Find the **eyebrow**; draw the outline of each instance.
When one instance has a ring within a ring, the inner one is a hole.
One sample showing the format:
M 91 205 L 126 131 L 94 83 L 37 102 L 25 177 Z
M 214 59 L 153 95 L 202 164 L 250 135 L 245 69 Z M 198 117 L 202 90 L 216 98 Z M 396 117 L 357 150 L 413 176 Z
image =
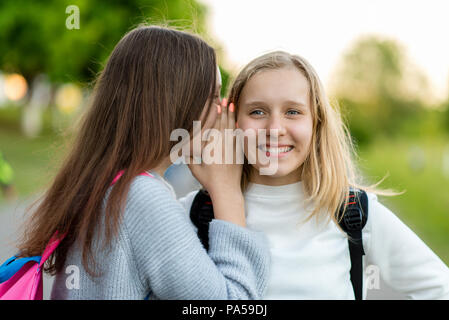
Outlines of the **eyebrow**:
M 304 102 L 289 100 L 288 100 L 283 103 L 284 106 L 295 106 L 306 107 L 306 104 Z
M 293 106 L 306 107 L 306 104 L 302 102 L 290 100 L 286 100 L 288 101 L 284 101 L 282 105 L 285 106 Z M 243 104 L 243 106 L 254 106 L 267 107 L 268 105 L 268 104 L 262 101 L 257 101 L 250 101 Z
M 268 105 L 265 102 L 261 101 L 250 101 L 245 103 L 244 102 L 243 106 L 259 106 L 264 107 Z

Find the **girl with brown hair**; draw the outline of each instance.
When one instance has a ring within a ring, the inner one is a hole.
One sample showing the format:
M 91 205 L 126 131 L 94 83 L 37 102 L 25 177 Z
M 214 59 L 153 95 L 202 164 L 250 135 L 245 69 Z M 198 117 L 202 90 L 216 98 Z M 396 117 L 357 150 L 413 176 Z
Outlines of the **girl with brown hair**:
M 214 50 L 198 37 L 191 34 L 166 28 L 145 26 L 134 29 L 124 36 L 115 47 L 96 83 L 92 103 L 84 119 L 73 148 L 49 189 L 28 222 L 19 248 L 21 256 L 40 255 L 50 238 L 57 232 L 65 237 L 46 265 L 45 271 L 56 274 L 51 299 L 206 299 L 251 299 L 260 297 L 265 289 L 268 270 L 269 253 L 263 234 L 245 229 L 243 198 L 240 188 L 241 165 L 190 165 L 193 174 L 207 189 L 213 198 L 216 212 L 210 231 L 209 255 L 202 246 L 182 206 L 177 202 L 171 187 L 163 178 L 164 171 L 170 164 L 170 151 L 176 142 L 170 142 L 170 133 L 179 127 L 191 132 L 193 120 L 202 120 L 203 129 L 213 127 L 224 131 L 223 124 L 235 116 L 224 107 L 221 113 L 219 94 L 220 83 Z M 76 270 L 71 279 L 75 284 L 67 285 L 69 270 Z

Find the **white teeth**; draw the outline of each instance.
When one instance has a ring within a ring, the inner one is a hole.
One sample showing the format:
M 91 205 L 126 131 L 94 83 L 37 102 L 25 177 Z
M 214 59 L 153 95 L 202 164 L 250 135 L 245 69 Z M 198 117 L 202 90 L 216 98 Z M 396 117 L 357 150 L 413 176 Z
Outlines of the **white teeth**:
M 258 147 L 265 152 L 267 152 L 267 151 L 273 154 L 276 154 L 288 152 L 292 150 L 294 148 L 290 146 L 286 147 L 276 148 L 267 148 L 267 147 L 262 145 L 262 146 Z

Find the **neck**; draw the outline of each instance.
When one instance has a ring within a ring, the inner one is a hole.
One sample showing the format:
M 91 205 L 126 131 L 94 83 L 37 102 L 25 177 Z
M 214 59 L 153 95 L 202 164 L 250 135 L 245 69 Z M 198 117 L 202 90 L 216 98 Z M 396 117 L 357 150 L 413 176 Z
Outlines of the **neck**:
M 171 162 L 170 157 L 167 157 L 157 166 L 151 169 L 153 171 L 160 175 L 162 177 L 163 177 L 165 172 L 172 163 Z

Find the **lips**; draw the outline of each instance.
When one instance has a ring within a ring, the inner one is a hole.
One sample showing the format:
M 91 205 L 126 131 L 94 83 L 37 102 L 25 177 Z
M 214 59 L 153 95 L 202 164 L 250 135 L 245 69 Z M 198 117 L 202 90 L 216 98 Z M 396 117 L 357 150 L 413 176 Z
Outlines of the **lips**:
M 278 156 L 276 157 L 284 156 L 294 149 L 295 148 L 291 145 L 278 145 L 274 146 L 268 145 L 261 145 L 260 144 L 259 149 L 265 152 L 267 156 Z
M 285 153 L 290 151 L 294 148 L 291 146 L 276 147 L 260 146 L 260 148 L 262 151 L 269 152 L 274 154 Z

